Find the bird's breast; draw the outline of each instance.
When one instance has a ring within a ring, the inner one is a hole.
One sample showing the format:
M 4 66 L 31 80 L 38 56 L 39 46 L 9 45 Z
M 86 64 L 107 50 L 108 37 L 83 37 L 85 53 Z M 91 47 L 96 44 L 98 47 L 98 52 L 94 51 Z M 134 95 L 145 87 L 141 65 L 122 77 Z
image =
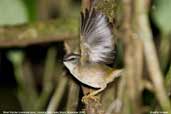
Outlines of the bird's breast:
M 101 88 L 105 86 L 106 86 L 105 78 L 107 74 L 105 73 L 107 72 L 101 69 L 99 69 L 92 65 L 88 65 L 86 66 L 79 66 L 76 68 L 74 70 L 73 74 L 75 78 L 84 84 L 85 84 L 94 88 Z

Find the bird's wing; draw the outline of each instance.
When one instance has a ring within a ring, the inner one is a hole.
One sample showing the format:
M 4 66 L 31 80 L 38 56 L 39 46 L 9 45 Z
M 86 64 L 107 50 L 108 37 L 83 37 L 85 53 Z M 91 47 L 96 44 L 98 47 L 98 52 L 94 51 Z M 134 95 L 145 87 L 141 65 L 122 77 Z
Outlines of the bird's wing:
M 113 62 L 114 56 L 114 42 L 113 38 L 112 31 L 110 24 L 107 17 L 100 12 L 99 12 L 92 8 L 90 11 L 86 10 L 85 13 L 81 12 L 81 25 L 80 29 L 81 33 L 80 45 L 81 49 L 81 53 L 82 61 L 86 61 L 98 63 L 102 63 L 111 64 L 109 63 Z

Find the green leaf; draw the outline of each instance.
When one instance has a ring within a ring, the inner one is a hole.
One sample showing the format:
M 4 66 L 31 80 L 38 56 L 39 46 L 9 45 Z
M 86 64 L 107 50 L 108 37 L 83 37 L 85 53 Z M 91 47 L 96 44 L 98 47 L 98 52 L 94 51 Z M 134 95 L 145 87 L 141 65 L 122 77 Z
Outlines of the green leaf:
M 0 3 L 0 25 L 12 25 L 24 23 L 28 21 L 28 16 L 26 8 L 22 0 L 1 0 Z
M 154 0 L 155 4 L 153 8 L 153 18 L 156 23 L 161 31 L 167 33 L 171 32 L 171 0 L 155 0 L 155 2 Z

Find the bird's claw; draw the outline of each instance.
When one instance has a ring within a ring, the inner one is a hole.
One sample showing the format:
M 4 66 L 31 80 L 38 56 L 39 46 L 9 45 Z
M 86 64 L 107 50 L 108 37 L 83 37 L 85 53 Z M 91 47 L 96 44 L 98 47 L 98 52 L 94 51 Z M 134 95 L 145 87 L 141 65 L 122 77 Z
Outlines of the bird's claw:
M 87 95 L 83 96 L 81 101 L 85 103 L 86 104 L 88 104 L 88 101 L 91 100 L 96 101 L 94 102 L 98 101 L 99 98 L 97 96 L 91 95 Z

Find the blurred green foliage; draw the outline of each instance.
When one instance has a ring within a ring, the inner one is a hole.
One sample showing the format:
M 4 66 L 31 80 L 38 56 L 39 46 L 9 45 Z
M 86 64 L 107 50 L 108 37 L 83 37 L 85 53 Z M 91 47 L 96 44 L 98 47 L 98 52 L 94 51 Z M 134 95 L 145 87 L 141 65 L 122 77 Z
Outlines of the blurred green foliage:
M 153 16 L 156 23 L 161 31 L 166 33 L 171 32 L 171 20 L 170 22 L 171 16 L 171 0 L 155 0 L 154 3 L 153 12 Z
M 23 23 L 28 22 L 28 15 L 25 4 L 24 3 L 22 0 L 1 0 L 0 3 L 1 1 L 0 6 L 0 25 L 12 25 L 19 24 Z
M 22 0 L 24 3 L 27 10 L 29 21 L 31 21 L 31 22 L 36 20 L 37 16 L 36 8 L 37 2 L 37 0 Z

